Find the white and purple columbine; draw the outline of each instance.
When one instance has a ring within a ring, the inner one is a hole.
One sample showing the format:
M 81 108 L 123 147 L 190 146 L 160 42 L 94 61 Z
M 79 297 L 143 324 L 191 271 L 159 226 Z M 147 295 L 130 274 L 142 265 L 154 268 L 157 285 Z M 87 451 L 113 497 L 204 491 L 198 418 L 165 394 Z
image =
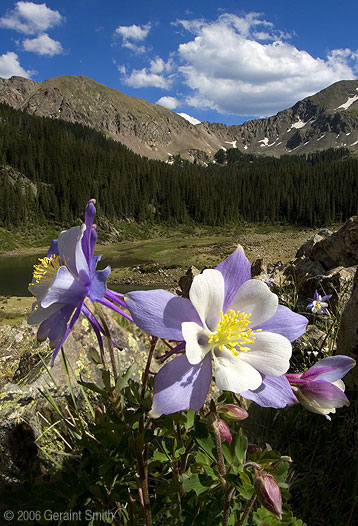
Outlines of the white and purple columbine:
M 199 410 L 203 405 L 209 389 L 212 377 L 212 361 L 214 362 L 216 383 L 219 388 L 237 393 L 249 393 L 262 387 L 266 376 L 270 379 L 265 389 L 265 398 L 270 400 L 273 407 L 283 407 L 292 401 L 292 391 L 284 373 L 289 369 L 289 360 L 292 353 L 291 342 L 303 334 L 307 323 L 307 319 L 278 304 L 278 299 L 263 282 L 251 279 L 251 266 L 241 246 L 214 269 L 208 269 L 193 279 L 188 299 L 176 296 L 164 290 L 140 291 L 131 292 L 125 296 L 125 302 L 136 324 L 148 333 L 161 338 L 186 343 L 178 347 L 181 354 L 165 364 L 155 376 L 154 395 L 151 416 L 155 417 L 188 409 Z M 271 381 L 275 382 L 275 389 L 270 388 Z
M 332 297 L 332 295 L 328 295 L 321 297 L 316 290 L 314 294 L 314 297 L 311 303 L 307 305 L 306 310 L 310 310 L 314 314 L 324 314 L 329 315 L 329 313 L 328 308 L 327 310 L 328 305 L 327 301 Z
M 349 405 L 349 402 L 344 392 L 345 387 L 342 379 L 356 363 L 355 360 L 347 356 L 338 355 L 328 357 L 321 360 L 303 373 L 297 374 L 285 374 L 299 402 L 307 409 L 312 412 L 323 415 L 330 420 L 329 413 L 335 413 L 337 408 Z
M 28 290 L 36 297 L 33 307 L 33 311 L 28 319 L 28 324 L 40 324 L 37 336 L 40 341 L 49 338 L 51 347 L 54 351 L 52 359 L 52 364 L 62 346 L 79 317 L 81 312 L 87 317 L 93 328 L 100 343 L 104 329 L 85 303 L 86 299 L 106 306 L 126 317 L 131 319 L 121 307 L 125 306 L 123 296 L 106 288 L 106 281 L 110 271 L 110 266 L 103 270 L 96 270 L 96 266 L 101 256 L 94 257 L 94 250 L 97 238 L 97 234 L 93 222 L 96 211 L 95 206 L 95 200 L 91 199 L 86 206 L 85 215 L 85 223 L 61 232 L 57 240 L 52 241 L 47 257 L 40 259 L 38 264 L 34 266 L 33 278 Z

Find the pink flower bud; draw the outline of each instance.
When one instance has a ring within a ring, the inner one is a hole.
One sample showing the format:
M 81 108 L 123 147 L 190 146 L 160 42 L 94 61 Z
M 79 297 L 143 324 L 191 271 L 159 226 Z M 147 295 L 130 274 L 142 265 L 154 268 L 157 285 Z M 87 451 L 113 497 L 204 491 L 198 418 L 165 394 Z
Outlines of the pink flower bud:
M 230 429 L 226 423 L 222 419 L 218 419 L 217 421 L 216 419 L 215 425 L 216 429 L 220 435 L 221 439 L 221 440 L 225 440 L 231 443 L 232 439 L 232 437 Z
M 245 419 L 249 416 L 246 410 L 238 406 L 231 404 L 227 404 L 218 408 L 218 412 L 222 413 L 223 414 L 227 417 L 234 420 L 241 420 Z
M 257 471 L 255 468 L 255 484 L 254 484 L 257 497 L 263 506 L 277 516 L 277 518 L 281 519 L 282 509 L 282 498 L 279 486 L 273 476 L 269 474 L 264 471 Z

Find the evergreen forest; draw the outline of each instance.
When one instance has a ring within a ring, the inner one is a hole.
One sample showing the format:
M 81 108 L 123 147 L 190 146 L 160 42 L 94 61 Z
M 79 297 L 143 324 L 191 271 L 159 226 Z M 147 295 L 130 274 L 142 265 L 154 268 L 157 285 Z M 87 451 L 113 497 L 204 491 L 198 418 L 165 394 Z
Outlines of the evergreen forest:
M 72 124 L 60 120 L 31 116 L 1 103 L 0 108 L 0 226 L 9 227 L 26 223 L 57 222 L 65 225 L 82 216 L 87 199 L 96 197 L 99 213 L 109 220 L 129 218 L 139 222 L 148 221 L 175 225 L 195 223 L 217 226 L 239 221 L 278 223 L 314 227 L 342 221 L 358 213 L 358 159 L 350 154 L 347 149 L 329 150 L 307 156 L 284 156 L 280 158 L 247 155 L 233 149 L 216 155 L 217 162 L 206 167 L 184 161 L 177 157 L 173 165 L 163 162 L 150 160 L 135 154 L 119 143 L 105 137 L 100 133 L 78 124 Z

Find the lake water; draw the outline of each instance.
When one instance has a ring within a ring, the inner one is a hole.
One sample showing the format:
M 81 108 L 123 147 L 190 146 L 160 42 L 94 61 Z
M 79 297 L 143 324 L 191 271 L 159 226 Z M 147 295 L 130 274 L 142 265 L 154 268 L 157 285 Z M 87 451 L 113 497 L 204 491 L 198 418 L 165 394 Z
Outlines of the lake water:
M 32 296 L 28 290 L 28 286 L 32 279 L 33 265 L 37 263 L 39 257 L 43 257 L 47 254 L 33 254 L 35 255 L 18 256 L 14 255 L 10 256 L 0 256 L 0 296 Z M 112 269 L 120 267 L 134 266 L 144 262 L 137 258 L 126 255 L 124 256 L 117 256 L 103 257 L 97 267 L 101 269 L 109 265 Z M 131 285 L 120 285 L 117 287 L 112 287 L 116 290 L 123 293 L 140 288 L 141 289 L 146 289 L 142 286 L 138 287 Z

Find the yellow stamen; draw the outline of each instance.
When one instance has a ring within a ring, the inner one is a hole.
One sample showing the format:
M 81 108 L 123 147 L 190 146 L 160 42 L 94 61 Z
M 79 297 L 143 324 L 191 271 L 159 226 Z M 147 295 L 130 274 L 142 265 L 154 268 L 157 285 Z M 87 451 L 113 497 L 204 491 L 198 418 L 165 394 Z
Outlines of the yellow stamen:
M 50 257 L 39 258 L 39 264 L 34 264 L 33 278 L 33 282 L 29 284 L 32 286 L 39 284 L 41 280 L 43 284 L 49 284 L 60 267 L 62 265 L 60 257 L 55 255 L 51 255 Z
M 217 330 L 210 336 L 208 342 L 222 350 L 225 348 L 230 351 L 236 356 L 238 356 L 238 350 L 245 352 L 249 351 L 251 348 L 245 345 L 252 344 L 255 340 L 254 332 L 250 328 L 246 328 L 250 323 L 251 312 L 250 314 L 241 313 L 230 310 L 224 315 L 222 311 L 220 315 L 221 317 L 217 326 Z

